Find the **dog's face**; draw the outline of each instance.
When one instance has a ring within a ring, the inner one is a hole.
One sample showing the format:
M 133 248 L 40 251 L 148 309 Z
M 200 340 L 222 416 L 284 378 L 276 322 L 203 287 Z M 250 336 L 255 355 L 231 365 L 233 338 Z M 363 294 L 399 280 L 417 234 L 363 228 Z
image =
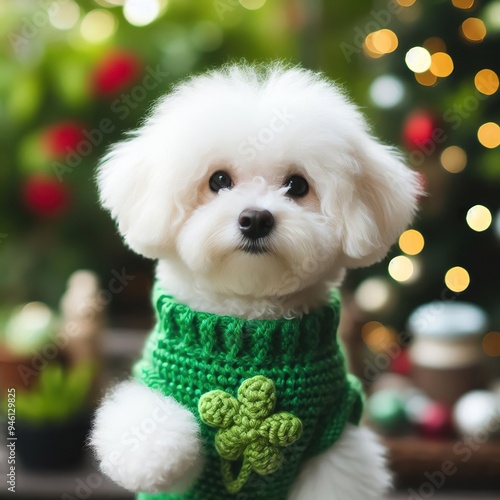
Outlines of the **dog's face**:
M 110 210 L 129 246 L 147 257 L 177 261 L 188 272 L 201 278 L 213 291 L 255 297 L 274 297 L 290 294 L 322 280 L 336 279 L 344 268 L 365 266 L 380 260 L 413 217 L 420 188 L 415 174 L 405 167 L 395 153 L 371 137 L 360 114 L 333 85 L 311 72 L 275 67 L 261 73 L 247 67 L 232 67 L 222 71 L 195 78 L 181 85 L 159 103 L 148 120 L 130 139 L 115 146 L 101 164 L 98 181 L 103 205 Z

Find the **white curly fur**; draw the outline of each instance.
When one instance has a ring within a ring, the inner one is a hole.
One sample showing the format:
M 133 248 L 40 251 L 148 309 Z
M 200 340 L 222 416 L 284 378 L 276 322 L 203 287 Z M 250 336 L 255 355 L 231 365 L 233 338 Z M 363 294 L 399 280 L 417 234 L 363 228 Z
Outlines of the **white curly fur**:
M 305 465 L 287 500 L 381 500 L 391 487 L 392 483 L 392 478 L 386 467 L 385 450 L 374 433 L 365 427 L 358 427 L 348 424 L 338 442 L 322 454 L 309 460 Z
M 95 416 L 90 441 L 100 465 L 100 469 L 114 481 L 128 490 L 154 493 L 160 491 L 171 491 L 180 492 L 188 488 L 201 470 L 202 466 L 201 445 L 198 433 L 198 425 L 193 415 L 172 398 L 163 395 L 135 381 L 126 381 L 116 386 L 104 399 Z
M 299 316 L 328 301 L 328 287 L 341 281 L 347 268 L 366 266 L 382 259 L 400 234 L 413 219 L 421 189 L 416 174 L 407 168 L 397 152 L 373 138 L 360 112 L 335 85 L 318 73 L 276 64 L 264 68 L 236 64 L 186 81 L 160 100 L 142 126 L 112 148 L 99 167 L 98 180 L 102 205 L 112 213 L 127 244 L 138 253 L 158 260 L 157 278 L 174 297 L 194 309 L 247 318 L 273 318 Z M 194 417 L 170 399 L 138 386 L 126 385 L 112 393 L 98 412 L 92 438 L 103 471 L 128 489 L 154 491 L 184 485 L 194 478 L 200 467 Z M 336 446 L 307 463 L 292 495 L 292 500 L 376 499 L 390 482 L 381 458 L 382 450 L 367 430 L 348 428 Z M 244 251 L 237 216 L 248 207 L 271 211 L 276 223 L 266 241 L 266 252 L 255 255 Z M 170 413 L 169 426 L 159 426 L 157 435 L 138 443 L 134 452 L 122 441 L 123 434 L 158 407 Z M 290 175 L 302 175 L 310 185 L 309 193 L 301 199 L 288 196 L 285 185 Z M 210 175 L 223 169 L 232 177 L 233 187 L 214 193 L 209 188 Z M 113 450 L 119 450 L 118 465 L 110 465 L 108 457 Z

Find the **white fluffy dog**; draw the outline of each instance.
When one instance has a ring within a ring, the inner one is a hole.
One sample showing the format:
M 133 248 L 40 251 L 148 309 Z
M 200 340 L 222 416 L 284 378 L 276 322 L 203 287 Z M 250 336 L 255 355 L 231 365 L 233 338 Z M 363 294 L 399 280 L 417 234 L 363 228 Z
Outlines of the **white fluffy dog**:
M 263 69 L 238 64 L 197 77 L 179 85 L 156 105 L 146 122 L 125 141 L 116 145 L 104 159 L 97 176 L 102 203 L 113 215 L 127 244 L 138 253 L 158 261 L 157 280 L 176 300 L 194 310 L 249 319 L 294 318 L 327 304 L 329 287 L 340 284 L 346 269 L 367 266 L 380 260 L 413 218 L 420 189 L 416 174 L 407 168 L 397 153 L 372 137 L 360 113 L 337 87 L 320 75 L 305 70 L 274 65 Z M 203 466 L 198 422 L 185 408 L 171 398 L 131 380 L 120 385 L 106 397 L 97 414 L 91 439 L 103 471 L 130 491 L 182 491 L 195 480 Z M 390 475 L 385 469 L 384 450 L 368 429 L 348 424 L 339 440 L 331 448 L 305 463 L 287 498 L 298 500 L 364 500 L 381 498 L 390 484 Z M 154 432 L 147 432 L 142 424 L 148 419 L 157 423 Z

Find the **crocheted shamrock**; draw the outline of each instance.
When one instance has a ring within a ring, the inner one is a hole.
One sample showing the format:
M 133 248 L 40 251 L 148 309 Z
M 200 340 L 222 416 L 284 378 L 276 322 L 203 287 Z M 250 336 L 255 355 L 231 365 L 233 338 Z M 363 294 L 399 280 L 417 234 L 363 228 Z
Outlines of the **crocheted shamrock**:
M 239 388 L 237 399 L 222 390 L 209 391 L 200 398 L 198 408 L 202 421 L 211 426 L 220 428 L 215 437 L 215 447 L 221 458 L 222 477 L 227 490 L 231 493 L 237 493 L 244 485 L 253 471 L 262 475 L 271 474 L 279 469 L 284 458 L 280 447 L 289 446 L 302 436 L 302 422 L 298 417 L 286 412 L 272 413 L 276 403 L 276 391 L 273 381 L 260 375 L 244 381 Z M 231 463 L 241 458 L 244 458 L 237 478 L 232 477 Z

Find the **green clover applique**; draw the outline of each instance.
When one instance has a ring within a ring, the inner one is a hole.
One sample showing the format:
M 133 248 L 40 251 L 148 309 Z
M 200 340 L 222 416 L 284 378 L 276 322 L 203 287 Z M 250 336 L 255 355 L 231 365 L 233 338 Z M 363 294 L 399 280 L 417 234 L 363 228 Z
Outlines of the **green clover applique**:
M 244 485 L 253 471 L 262 475 L 271 474 L 279 469 L 283 460 L 282 448 L 290 445 L 302 436 L 302 423 L 299 418 L 287 412 L 272 413 L 276 403 L 276 391 L 273 381 L 260 375 L 244 381 L 238 390 L 238 399 L 221 390 L 210 391 L 200 398 L 198 408 L 202 421 L 210 426 L 219 428 L 215 437 L 215 447 L 221 458 L 222 478 L 229 493 L 237 493 Z M 238 476 L 234 479 L 231 463 L 242 457 L 242 464 Z

